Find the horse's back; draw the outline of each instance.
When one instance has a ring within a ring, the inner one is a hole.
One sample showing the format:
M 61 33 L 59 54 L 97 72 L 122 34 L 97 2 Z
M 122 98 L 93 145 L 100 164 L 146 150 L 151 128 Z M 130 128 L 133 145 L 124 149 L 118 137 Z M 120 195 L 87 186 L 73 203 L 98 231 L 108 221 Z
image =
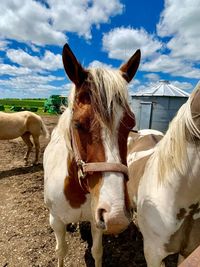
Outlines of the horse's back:
M 0 139 L 3 140 L 3 139 L 7 140 L 16 138 L 20 136 L 21 136 L 27 132 L 34 136 L 38 137 L 43 134 L 44 135 L 48 136 L 48 132 L 40 116 L 32 112 L 28 111 L 19 111 L 21 112 L 10 113 L 0 112 L 0 130 L 1 128 L 0 135 Z
M 23 111 L 19 116 L 18 112 L 16 113 L 10 113 L 0 112 L 0 130 L 1 128 L 0 135 L 0 139 L 3 140 L 7 140 L 16 138 L 22 135 L 26 130 L 26 126 L 25 117 L 26 115 Z
M 149 155 L 150 152 L 155 146 L 162 138 L 163 137 L 163 133 L 159 131 L 149 129 L 145 130 L 147 129 L 143 130 L 141 130 L 137 132 L 131 132 L 129 133 L 128 142 L 128 162 L 130 162 L 131 158 L 134 158 L 134 161 L 147 155 Z

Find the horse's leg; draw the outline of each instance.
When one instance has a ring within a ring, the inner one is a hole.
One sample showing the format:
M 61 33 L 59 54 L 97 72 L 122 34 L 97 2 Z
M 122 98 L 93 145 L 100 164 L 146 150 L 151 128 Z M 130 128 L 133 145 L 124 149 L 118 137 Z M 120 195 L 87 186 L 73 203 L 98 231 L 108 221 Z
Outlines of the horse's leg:
M 179 253 L 178 260 L 178 267 L 185 259 L 185 257 L 180 254 Z
M 93 242 L 93 244 L 91 249 L 92 255 L 95 261 L 95 267 L 101 267 L 102 265 L 103 248 L 102 243 L 102 231 L 101 231 L 98 229 L 96 227 L 92 222 L 91 225 L 91 230 Z
M 28 158 L 32 149 L 33 145 L 30 139 L 30 134 L 31 133 L 27 132 L 25 133 L 21 136 L 23 140 L 27 146 L 28 148 L 27 152 L 24 157 L 25 162 L 27 165 L 28 161 Z
M 56 239 L 56 252 L 58 260 L 58 267 L 63 267 L 63 261 L 65 256 L 67 252 L 67 244 L 65 240 L 66 231 L 65 224 L 59 219 L 55 217 L 51 214 L 50 215 L 50 224 L 54 232 Z
M 39 137 L 40 136 L 32 135 L 35 147 L 35 159 L 34 164 L 38 164 L 39 154 L 40 150 Z
M 162 255 L 164 254 L 160 252 L 158 247 L 153 245 L 153 240 L 151 240 L 151 245 L 145 244 L 145 240 L 144 243 L 144 253 L 147 264 L 147 267 L 165 267 L 165 262 L 164 264 L 163 259 L 168 255 Z

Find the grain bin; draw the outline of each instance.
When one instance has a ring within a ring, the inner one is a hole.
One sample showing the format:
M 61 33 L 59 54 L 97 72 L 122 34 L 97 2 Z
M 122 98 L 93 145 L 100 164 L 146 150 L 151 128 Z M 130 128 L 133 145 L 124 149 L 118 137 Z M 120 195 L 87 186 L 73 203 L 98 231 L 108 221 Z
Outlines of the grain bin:
M 161 80 L 150 88 L 144 91 L 140 91 L 136 93 L 131 95 L 131 105 L 132 109 L 135 114 L 136 118 L 136 125 L 135 129 L 155 129 L 164 132 L 167 130 L 169 123 L 175 115 L 180 107 L 188 100 L 189 94 L 171 84 L 169 81 Z

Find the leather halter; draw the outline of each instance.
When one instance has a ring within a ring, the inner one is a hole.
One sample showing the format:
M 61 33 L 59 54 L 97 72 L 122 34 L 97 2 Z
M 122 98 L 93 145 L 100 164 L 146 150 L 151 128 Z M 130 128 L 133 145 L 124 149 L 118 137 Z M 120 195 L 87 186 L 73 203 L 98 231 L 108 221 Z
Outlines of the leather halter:
M 128 167 L 125 165 L 121 163 L 101 162 L 93 162 L 87 163 L 82 160 L 78 147 L 76 140 L 74 136 L 72 128 L 71 128 L 72 148 L 74 153 L 76 164 L 77 162 L 78 170 L 78 177 L 80 185 L 82 186 L 81 180 L 83 180 L 86 176 L 88 174 L 93 174 L 93 172 L 120 172 L 126 175 L 125 176 L 128 180 Z

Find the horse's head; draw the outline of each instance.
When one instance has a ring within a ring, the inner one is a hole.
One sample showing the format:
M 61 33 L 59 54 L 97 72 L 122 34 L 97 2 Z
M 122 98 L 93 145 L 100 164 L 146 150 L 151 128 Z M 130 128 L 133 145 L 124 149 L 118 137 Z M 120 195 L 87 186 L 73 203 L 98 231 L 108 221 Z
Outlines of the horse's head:
M 199 132 L 200 132 L 200 83 L 198 83 L 194 91 L 191 96 L 191 112 L 193 120 Z
M 74 156 L 78 171 L 78 177 L 83 190 L 91 194 L 91 207 L 94 220 L 98 228 L 102 229 L 108 233 L 117 233 L 126 228 L 129 222 L 127 209 L 128 205 L 126 188 L 127 172 L 126 162 L 128 133 L 135 125 L 135 118 L 128 105 L 127 83 L 131 81 L 137 70 L 140 60 L 140 53 L 139 49 L 119 70 L 112 70 L 99 68 L 95 69 L 84 69 L 74 55 L 68 45 L 65 45 L 63 49 L 63 63 L 66 72 L 71 81 L 75 84 L 74 93 L 72 104 L 71 134 Z
M 188 141 L 191 143 L 195 142 L 200 140 L 200 83 L 198 83 L 196 87 L 193 91 L 189 97 L 187 102 L 180 108 L 176 117 L 177 117 L 179 121 L 179 117 L 180 117 L 180 121 L 183 121 L 186 128 L 184 128 L 183 132 L 186 139 Z

